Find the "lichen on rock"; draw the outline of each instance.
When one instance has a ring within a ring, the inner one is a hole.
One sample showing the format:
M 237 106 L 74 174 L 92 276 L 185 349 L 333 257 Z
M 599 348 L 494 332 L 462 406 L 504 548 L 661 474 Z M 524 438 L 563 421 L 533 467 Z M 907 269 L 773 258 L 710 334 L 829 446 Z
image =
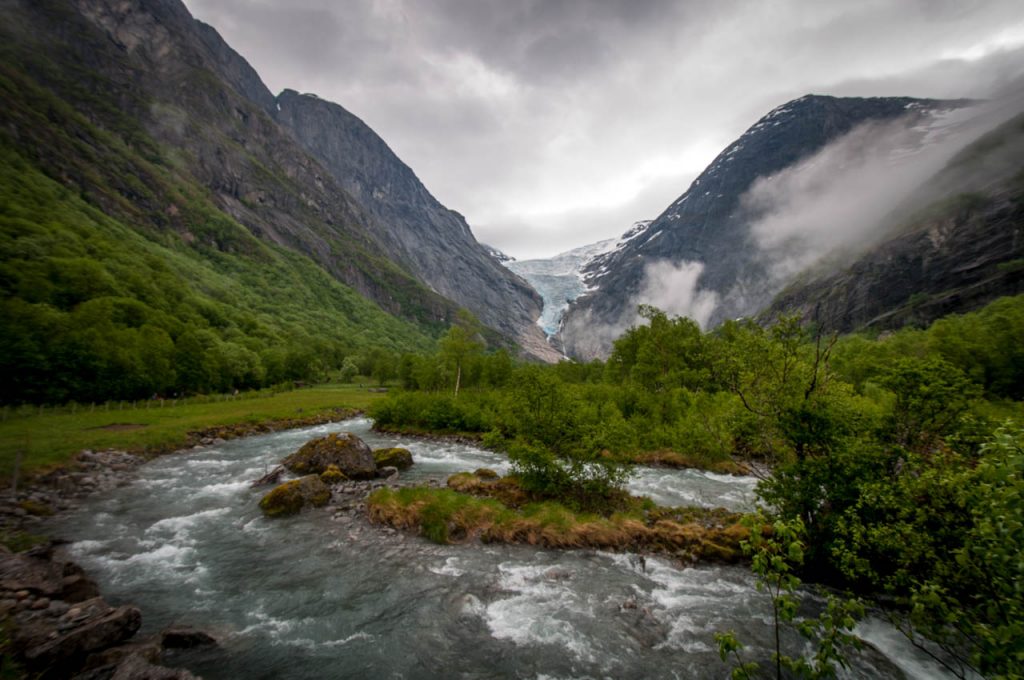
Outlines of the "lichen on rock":
M 276 487 L 262 498 L 259 505 L 264 514 L 269 517 L 276 517 L 297 514 L 306 506 L 321 507 L 327 504 L 331 496 L 330 489 L 317 475 L 313 474 L 286 482 Z

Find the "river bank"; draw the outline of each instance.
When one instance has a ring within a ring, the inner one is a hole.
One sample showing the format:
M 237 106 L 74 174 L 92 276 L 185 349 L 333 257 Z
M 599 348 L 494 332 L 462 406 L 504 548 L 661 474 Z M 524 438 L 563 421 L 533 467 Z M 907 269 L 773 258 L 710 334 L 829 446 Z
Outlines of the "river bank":
M 99 587 L 67 553 L 64 539 L 53 540 L 48 534 L 63 513 L 71 512 L 87 499 L 133 483 L 142 464 L 158 456 L 199 450 L 238 438 L 330 423 L 359 415 L 360 410 L 335 407 L 329 411 L 298 418 L 292 417 L 216 426 L 186 433 L 185 447 L 137 447 L 135 452 L 82 450 L 67 463 L 24 479 L 20 487 L 12 486 L 0 492 L 0 622 L 5 622 L 2 645 L 3 669 L 21 664 L 24 672 L 41 677 L 133 678 L 139 680 L 158 678 L 165 680 L 193 678 L 188 672 L 158 667 L 165 649 L 182 647 L 182 629 L 173 629 L 140 640 L 134 637 L 141 625 L 141 611 L 129 603 L 114 608 L 101 597 Z

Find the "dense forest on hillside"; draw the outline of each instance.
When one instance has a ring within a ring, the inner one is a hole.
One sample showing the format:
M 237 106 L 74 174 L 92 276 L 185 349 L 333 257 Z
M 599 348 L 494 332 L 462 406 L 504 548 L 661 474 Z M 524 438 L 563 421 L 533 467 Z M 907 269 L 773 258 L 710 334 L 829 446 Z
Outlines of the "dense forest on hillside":
M 517 365 L 504 353 L 487 354 L 466 328 L 453 327 L 435 355 L 403 355 L 394 369 L 405 388 L 374 406 L 372 413 L 381 429 L 476 433 L 487 445 L 508 452 L 519 484 L 527 491 L 587 509 L 613 513 L 632 462 L 712 467 L 732 461 L 766 464 L 773 472 L 758 485 L 759 498 L 779 530 L 798 525 L 801 573 L 882 601 L 910 636 L 924 635 L 939 645 L 938 656 L 958 673 L 971 667 L 990 677 L 1018 677 L 1022 671 L 1024 549 L 1024 430 L 1021 426 L 1024 390 L 1024 296 L 999 299 L 978 312 L 945 318 L 924 329 L 907 329 L 874 337 L 864 335 L 836 336 L 785 318 L 768 329 L 747 321 L 729 322 L 707 334 L 686 318 L 671 318 L 653 307 L 641 310 L 648 323 L 630 329 L 617 341 L 608 362 Z
M 203 228 L 231 240 L 232 248 L 186 244 L 175 236 L 152 234 L 149 238 L 97 209 L 75 193 L 44 175 L 9 148 L 4 148 L 0 165 L 0 290 L 4 321 L 0 342 L 0 369 L 6 378 L 0 392 L 3 403 L 52 403 L 149 397 L 152 393 L 221 391 L 318 378 L 361 351 L 429 349 L 433 341 L 424 328 L 392 316 L 330 276 L 306 258 L 255 239 L 246 230 L 197 199 L 193 208 L 204 216 Z

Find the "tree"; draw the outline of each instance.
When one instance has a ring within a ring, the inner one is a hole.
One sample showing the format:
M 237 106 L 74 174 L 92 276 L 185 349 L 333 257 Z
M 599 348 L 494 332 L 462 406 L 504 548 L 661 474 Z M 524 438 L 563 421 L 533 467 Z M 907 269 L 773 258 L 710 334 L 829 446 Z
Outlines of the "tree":
M 463 367 L 467 359 L 480 353 L 484 346 L 479 333 L 479 322 L 467 312 L 459 311 L 456 324 L 452 325 L 440 343 L 440 353 L 446 364 L 453 369 L 455 373 L 454 396 L 458 396 L 462 378 Z
M 339 378 L 341 382 L 350 383 L 359 374 L 359 368 L 354 358 L 348 355 L 343 361 L 340 371 Z
M 782 680 L 784 668 L 800 677 L 811 679 L 835 677 L 835 665 L 847 668 L 843 648 L 860 645 L 860 640 L 850 632 L 864 613 L 862 604 L 855 599 L 844 599 L 829 595 L 825 610 L 816 618 L 798 618 L 800 603 L 797 592 L 801 582 L 796 573 L 804 562 L 805 534 L 801 519 L 769 521 L 762 511 L 747 517 L 744 522 L 750 531 L 750 538 L 741 544 L 745 553 L 751 556 L 751 568 L 755 575 L 757 590 L 768 594 L 772 606 L 774 645 L 772 658 L 775 679 Z M 727 661 L 731 656 L 736 663 L 732 673 L 732 678 L 747 680 L 754 678 L 760 669 L 759 663 L 744 660 L 742 653 L 744 647 L 732 631 L 714 634 L 722 660 Z M 783 625 L 795 627 L 799 634 L 816 645 L 815 654 L 809 658 L 800 653 L 794 656 L 783 652 Z
M 901 358 L 882 376 L 881 383 L 895 394 L 895 401 L 887 425 L 888 433 L 893 442 L 902 447 L 916 451 L 925 451 L 933 447 L 941 436 L 948 434 L 974 398 L 980 397 L 980 389 L 966 377 L 960 369 L 944 360 L 936 358 L 923 359 Z

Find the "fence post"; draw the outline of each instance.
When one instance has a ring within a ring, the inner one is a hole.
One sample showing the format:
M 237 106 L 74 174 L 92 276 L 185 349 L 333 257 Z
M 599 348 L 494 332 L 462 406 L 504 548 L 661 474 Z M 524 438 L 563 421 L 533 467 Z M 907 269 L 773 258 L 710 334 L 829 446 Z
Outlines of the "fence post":
M 12 496 L 16 497 L 17 493 L 18 478 L 20 471 L 20 467 L 23 459 L 24 449 L 19 449 L 16 455 L 12 481 Z

